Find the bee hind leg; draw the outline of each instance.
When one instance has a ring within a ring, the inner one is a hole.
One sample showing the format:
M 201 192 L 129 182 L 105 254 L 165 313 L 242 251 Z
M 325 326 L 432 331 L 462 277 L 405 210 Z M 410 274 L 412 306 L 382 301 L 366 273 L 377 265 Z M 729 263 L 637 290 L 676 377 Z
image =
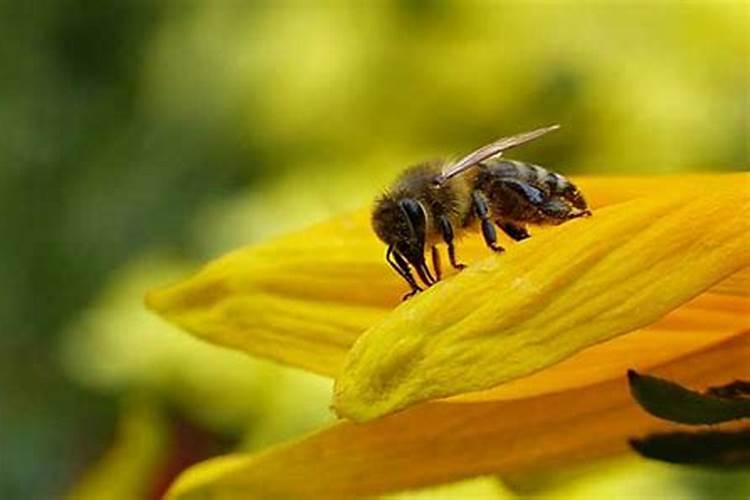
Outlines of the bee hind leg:
M 504 232 L 511 238 L 516 241 L 520 241 L 526 239 L 530 237 L 530 235 L 525 227 L 521 225 L 510 222 L 496 221 L 499 228 Z
M 497 238 L 495 229 L 490 217 L 488 204 L 483 194 L 480 191 L 476 190 L 472 194 L 472 200 L 476 216 L 480 219 L 482 232 L 485 242 L 489 248 L 496 252 L 503 252 L 505 249 L 497 244 Z
M 553 198 L 540 205 L 539 209 L 544 216 L 557 221 L 562 222 L 573 219 L 583 217 L 587 217 L 591 215 L 590 210 L 578 210 L 572 207 L 567 203 L 559 199 Z
M 449 260 L 453 268 L 460 270 L 466 267 L 464 264 L 457 262 L 455 253 L 454 240 L 454 234 L 452 226 L 449 220 L 444 216 L 440 216 L 438 220 L 441 234 L 448 248 L 448 252 Z

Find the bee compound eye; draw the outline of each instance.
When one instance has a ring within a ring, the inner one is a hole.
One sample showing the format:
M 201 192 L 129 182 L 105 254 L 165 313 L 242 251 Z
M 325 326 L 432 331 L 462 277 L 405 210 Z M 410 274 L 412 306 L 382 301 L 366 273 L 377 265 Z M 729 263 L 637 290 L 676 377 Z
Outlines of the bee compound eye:
M 405 214 L 407 219 L 414 230 L 419 231 L 419 229 L 424 227 L 426 218 L 424 210 L 419 202 L 414 199 L 408 198 L 401 201 L 400 205 Z

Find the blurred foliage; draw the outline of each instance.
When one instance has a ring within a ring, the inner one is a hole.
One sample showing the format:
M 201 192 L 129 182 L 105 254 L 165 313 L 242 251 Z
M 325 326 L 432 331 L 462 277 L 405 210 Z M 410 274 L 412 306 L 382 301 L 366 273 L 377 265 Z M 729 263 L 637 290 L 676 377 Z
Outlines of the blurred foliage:
M 65 333 L 62 348 L 62 360 L 68 374 L 77 382 L 96 391 L 119 394 L 148 393 L 191 421 L 214 432 L 234 436 L 244 436 L 253 449 L 267 440 L 279 441 L 313 428 L 333 418 L 327 410 L 332 381 L 295 370 L 283 369 L 266 361 L 256 359 L 234 351 L 203 343 L 185 334 L 142 307 L 142 291 L 155 281 L 167 282 L 187 273 L 188 268 L 175 259 L 157 255 L 147 255 L 135 259 L 127 266 L 112 275 L 112 281 L 102 291 L 98 299 L 79 320 L 73 323 Z M 298 400 L 296 393 L 306 395 L 304 400 Z
M 561 171 L 608 173 L 746 169 L 748 165 L 748 6 L 741 0 L 683 4 L 672 2 L 382 2 L 328 7 L 252 2 L 42 0 L 22 2 L 0 1 L 0 127 L 0 229 L 5 237 L 0 249 L 3 277 L 0 296 L 0 494 L 2 498 L 54 498 L 67 489 L 114 438 L 119 402 L 131 391 L 147 391 L 181 417 L 253 447 L 300 431 L 320 419 L 324 406 L 295 407 L 300 399 L 321 390 L 318 382 L 293 382 L 272 397 L 261 390 L 289 372 L 219 352 L 137 317 L 141 289 L 157 284 L 168 271 L 193 266 L 208 256 L 365 203 L 403 166 L 430 156 L 460 153 L 499 135 L 554 122 L 563 123 L 564 131 L 517 154 Z M 300 420 L 262 431 L 274 411 Z M 209 382 L 233 377 L 234 393 L 223 394 Z
M 168 425 L 163 415 L 145 398 L 128 401 L 124 406 L 119 427 L 114 437 L 112 445 L 96 465 L 87 470 L 70 495 L 71 499 L 82 500 L 131 499 L 152 497 L 154 492 L 154 471 L 160 472 L 166 462 L 166 450 L 168 446 Z

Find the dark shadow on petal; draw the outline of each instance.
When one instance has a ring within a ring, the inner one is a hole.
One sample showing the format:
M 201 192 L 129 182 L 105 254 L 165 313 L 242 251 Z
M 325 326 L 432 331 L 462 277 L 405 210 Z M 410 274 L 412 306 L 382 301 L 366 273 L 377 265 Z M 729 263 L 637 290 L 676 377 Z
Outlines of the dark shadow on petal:
M 745 467 L 750 468 L 750 429 L 736 431 L 708 431 L 691 433 L 681 432 L 654 434 L 649 435 L 641 439 L 632 439 L 628 442 L 634 450 L 644 457 L 677 464 L 714 466 L 719 467 Z

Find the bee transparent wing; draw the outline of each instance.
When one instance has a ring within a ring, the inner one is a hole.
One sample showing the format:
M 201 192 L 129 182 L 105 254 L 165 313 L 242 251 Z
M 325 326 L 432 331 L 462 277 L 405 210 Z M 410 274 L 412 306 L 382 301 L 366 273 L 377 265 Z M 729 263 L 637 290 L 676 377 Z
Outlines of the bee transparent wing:
M 552 131 L 557 130 L 560 126 L 556 124 L 551 126 L 538 129 L 503 138 L 482 147 L 476 150 L 454 163 L 447 165 L 437 180 L 438 183 L 442 183 L 451 178 L 463 172 L 487 159 L 500 155 L 507 150 L 534 140 Z

